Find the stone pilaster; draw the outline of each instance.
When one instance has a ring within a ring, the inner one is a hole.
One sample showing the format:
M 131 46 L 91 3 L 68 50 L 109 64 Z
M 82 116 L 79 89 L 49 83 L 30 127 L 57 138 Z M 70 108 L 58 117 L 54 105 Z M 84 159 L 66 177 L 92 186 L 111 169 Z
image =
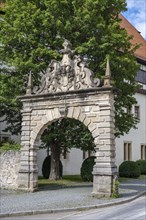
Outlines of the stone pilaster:
M 37 152 L 36 151 L 37 149 L 33 147 L 32 149 L 30 142 L 31 123 L 31 109 L 27 109 L 24 111 L 22 111 L 22 122 L 21 141 L 21 146 L 20 163 L 20 167 L 18 175 L 18 188 L 24 190 L 31 191 L 35 191 L 33 190 L 37 189 L 38 176 L 37 165 L 37 160 L 36 156 Z
M 105 99 L 101 100 L 100 99 L 99 106 L 100 112 L 99 110 L 100 117 L 98 125 L 99 132 L 99 136 L 96 143 L 96 162 L 94 166 L 93 173 L 93 190 L 92 195 L 99 198 L 102 197 L 111 197 L 112 193 L 113 185 L 113 181 L 115 177 L 117 174 L 117 168 L 115 164 L 115 147 L 114 126 L 114 96 L 111 92 L 107 93 Z

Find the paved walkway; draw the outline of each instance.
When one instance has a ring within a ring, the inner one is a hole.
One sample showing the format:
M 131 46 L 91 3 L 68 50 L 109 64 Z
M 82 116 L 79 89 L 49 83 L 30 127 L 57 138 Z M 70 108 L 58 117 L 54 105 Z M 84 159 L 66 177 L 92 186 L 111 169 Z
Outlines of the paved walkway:
M 43 213 L 48 213 L 60 211 L 68 211 L 78 209 L 85 209 L 101 207 L 105 207 L 110 205 L 114 205 L 130 201 L 145 193 L 146 195 L 146 179 L 136 180 L 138 179 L 130 179 L 132 180 L 125 181 L 120 183 L 120 198 L 116 199 L 99 199 L 93 198 L 91 194 L 92 190 L 92 184 L 87 184 L 80 186 L 74 186 L 66 188 L 52 189 L 39 189 L 41 190 L 34 193 L 19 192 L 7 190 L 1 190 L 0 207 L 0 217 L 23 215 Z

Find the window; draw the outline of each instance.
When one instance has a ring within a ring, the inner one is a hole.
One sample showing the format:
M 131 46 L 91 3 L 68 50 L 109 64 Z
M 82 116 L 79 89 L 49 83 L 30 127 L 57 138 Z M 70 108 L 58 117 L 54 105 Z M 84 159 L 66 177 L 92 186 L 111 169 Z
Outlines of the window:
M 146 66 L 145 65 L 141 65 L 140 68 L 141 70 L 146 71 Z
M 135 106 L 134 108 L 134 112 L 135 118 L 140 119 L 140 107 L 139 106 Z
M 68 150 L 64 149 L 63 156 L 64 159 L 67 159 L 67 151 Z
M 132 114 L 132 108 L 131 107 L 127 107 L 127 112 L 128 114 Z
M 132 160 L 132 143 L 130 142 L 125 142 L 124 145 L 124 160 L 128 161 L 131 160 Z
M 87 151 L 83 150 L 83 159 L 87 159 L 86 158 L 91 156 L 91 151 L 89 150 Z
M 86 152 L 87 151 L 83 150 L 83 159 L 87 158 L 86 157 Z
M 10 141 L 11 139 L 10 135 L 8 134 L 0 134 L 0 141 L 5 143 Z
M 146 145 L 142 144 L 141 147 L 141 158 L 142 160 L 146 160 Z

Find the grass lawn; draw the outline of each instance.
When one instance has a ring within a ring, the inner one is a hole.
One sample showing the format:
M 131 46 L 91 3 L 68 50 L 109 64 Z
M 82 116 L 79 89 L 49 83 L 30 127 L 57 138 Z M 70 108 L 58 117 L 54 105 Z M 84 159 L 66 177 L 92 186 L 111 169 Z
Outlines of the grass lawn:
M 66 175 L 64 176 L 63 176 L 61 180 L 56 180 L 58 181 L 46 179 L 42 178 L 44 177 L 39 177 L 38 182 L 39 187 L 55 188 L 60 187 L 71 186 L 79 184 L 84 183 L 83 180 L 82 180 L 80 175 Z
M 63 176 L 61 180 L 53 181 L 55 180 L 44 179 L 43 177 L 39 177 L 38 182 L 39 189 L 40 188 L 55 189 L 59 188 L 72 186 L 79 185 L 83 185 L 89 182 L 85 182 L 82 180 L 80 175 L 67 175 Z M 135 178 L 129 178 L 119 177 L 119 182 L 124 182 Z M 142 175 L 138 178 L 136 178 L 137 180 L 140 179 L 145 179 L 146 177 L 146 175 Z
M 119 182 L 122 182 L 127 180 L 136 179 L 138 180 L 139 179 L 146 179 L 146 175 L 140 175 L 140 177 L 136 178 L 130 178 L 126 177 L 128 178 L 124 177 L 119 177 L 119 180 L 118 178 Z

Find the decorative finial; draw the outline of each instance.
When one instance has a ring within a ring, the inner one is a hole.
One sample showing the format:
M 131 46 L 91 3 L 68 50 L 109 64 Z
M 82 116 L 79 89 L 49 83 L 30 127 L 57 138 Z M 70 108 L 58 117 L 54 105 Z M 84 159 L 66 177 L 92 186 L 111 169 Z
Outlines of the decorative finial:
M 29 74 L 29 75 L 27 88 L 26 91 L 26 95 L 31 95 L 32 93 L 32 75 L 31 70 Z
M 63 45 L 64 49 L 61 49 L 60 52 L 64 55 L 69 54 L 67 55 L 72 56 L 74 53 L 73 49 L 72 51 L 71 48 L 72 45 L 69 40 L 65 39 L 62 45 Z
M 70 49 L 72 45 L 69 40 L 65 39 L 63 43 L 63 45 L 64 49 Z
M 111 74 L 109 61 L 109 57 L 107 57 L 106 71 L 105 74 L 104 82 L 104 86 L 111 86 Z

